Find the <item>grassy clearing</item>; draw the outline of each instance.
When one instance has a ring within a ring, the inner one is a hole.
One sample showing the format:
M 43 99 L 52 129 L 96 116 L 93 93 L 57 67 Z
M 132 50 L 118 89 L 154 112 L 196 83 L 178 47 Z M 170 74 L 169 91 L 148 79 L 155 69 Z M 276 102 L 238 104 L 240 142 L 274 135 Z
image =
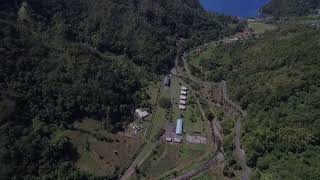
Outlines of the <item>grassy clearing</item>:
M 70 138 L 72 142 L 77 148 L 77 150 L 80 156 L 79 160 L 76 163 L 76 167 L 83 171 L 93 174 L 97 176 L 109 176 L 122 171 L 128 164 L 133 156 L 139 148 L 142 143 L 137 139 L 126 137 L 122 135 L 111 134 L 101 129 L 101 124 L 100 122 L 88 119 L 86 119 L 81 122 L 74 125 L 77 130 L 68 130 L 63 133 Z
M 267 31 L 270 31 L 276 29 L 276 26 L 273 25 L 260 22 L 249 22 L 248 24 L 249 28 L 252 28 L 255 32 L 255 33 L 259 34 L 263 33 Z
M 189 162 L 195 160 L 203 155 L 208 151 L 207 146 L 203 145 L 191 145 L 185 144 L 179 145 L 159 144 L 157 148 L 153 151 L 152 155 L 148 157 L 148 158 L 142 166 L 141 165 L 141 170 L 145 176 L 146 179 L 158 178 L 162 176 L 173 169 L 179 167 L 184 166 Z

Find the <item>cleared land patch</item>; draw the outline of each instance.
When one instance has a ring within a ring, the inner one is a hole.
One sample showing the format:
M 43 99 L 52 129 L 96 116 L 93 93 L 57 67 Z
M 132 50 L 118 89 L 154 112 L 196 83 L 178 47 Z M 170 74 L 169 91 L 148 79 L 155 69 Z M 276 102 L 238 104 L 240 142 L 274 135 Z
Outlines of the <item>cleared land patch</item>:
M 142 143 L 139 139 L 129 137 L 119 134 L 112 134 L 102 129 L 102 125 L 101 122 L 89 119 L 84 119 L 83 121 L 75 124 L 75 130 L 68 130 L 63 133 L 70 138 L 72 142 L 77 148 L 77 150 L 80 156 L 79 160 L 76 163 L 76 167 L 83 171 L 93 174 L 97 176 L 110 176 L 120 172 L 127 166 L 131 159 L 139 148 Z
M 143 173 L 146 177 L 144 178 L 149 179 L 158 178 L 162 176 L 166 173 L 177 167 L 185 165 L 192 161 L 196 161 L 200 157 L 206 154 L 208 150 L 208 146 L 202 145 L 191 145 L 187 144 L 179 145 L 171 145 L 162 143 L 154 150 L 152 154 L 145 162 L 140 168 Z
M 255 33 L 259 34 L 263 33 L 267 31 L 270 31 L 276 29 L 276 26 L 274 25 L 272 25 L 260 22 L 249 22 L 248 24 L 249 28 L 252 28 L 255 32 Z

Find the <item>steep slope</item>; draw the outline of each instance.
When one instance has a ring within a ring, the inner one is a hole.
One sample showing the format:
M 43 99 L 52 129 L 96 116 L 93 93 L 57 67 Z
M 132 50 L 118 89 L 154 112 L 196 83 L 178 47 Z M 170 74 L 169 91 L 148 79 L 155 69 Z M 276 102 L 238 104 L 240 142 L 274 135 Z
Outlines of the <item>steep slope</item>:
M 314 13 L 318 13 L 318 9 L 320 9 L 320 1 L 316 0 L 271 0 L 270 2 L 261 9 L 262 14 L 276 16 L 301 16 L 310 14 Z
M 212 47 L 196 58 L 200 60 L 200 66 L 204 76 L 210 80 L 217 80 L 226 79 L 232 95 L 249 112 L 245 122 L 245 128 L 243 134 L 243 140 L 247 155 L 247 164 L 254 169 L 254 179 L 318 179 L 320 171 L 320 130 L 319 108 L 320 96 L 320 68 L 319 43 L 320 35 L 319 30 L 298 25 L 294 28 L 281 28 L 277 31 L 267 33 L 259 38 L 227 45 Z
M 0 150 L 0 177 L 4 179 L 34 179 L 38 178 L 57 179 L 79 179 L 89 177 L 76 171 L 74 167 L 74 161 L 78 158 L 76 150 L 67 138 L 61 135 L 61 131 L 69 128 L 74 121 L 86 117 L 90 117 L 104 121 L 112 131 L 119 131 L 124 124 L 131 120 L 133 108 L 148 99 L 141 89 L 145 86 L 155 73 L 167 72 L 173 64 L 173 60 L 176 53 L 176 43 L 179 38 L 189 38 L 189 45 L 209 39 L 213 39 L 237 29 L 230 29 L 228 23 L 236 23 L 233 19 L 222 16 L 207 15 L 195 0 L 166 0 L 162 1 L 148 0 L 39 0 L 0 0 Z

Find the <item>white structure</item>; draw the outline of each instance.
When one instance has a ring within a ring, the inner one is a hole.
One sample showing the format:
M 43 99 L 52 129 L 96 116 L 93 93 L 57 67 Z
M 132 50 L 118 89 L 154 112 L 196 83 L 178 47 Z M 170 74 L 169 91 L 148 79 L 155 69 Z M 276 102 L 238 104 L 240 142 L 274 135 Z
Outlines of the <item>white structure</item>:
M 187 100 L 187 96 L 185 95 L 180 95 L 180 100 Z
M 187 95 L 187 91 L 181 90 L 181 95 Z
M 168 137 L 166 137 L 166 141 L 168 142 L 172 142 L 172 138 Z
M 180 103 L 179 108 L 181 110 L 186 110 L 186 106 L 185 105 L 181 105 Z
M 186 91 L 188 91 L 188 87 L 184 86 L 181 86 L 181 90 Z
M 177 143 L 181 143 L 182 142 L 181 138 L 174 138 L 174 141 Z
M 136 109 L 135 112 L 138 118 L 139 118 L 141 119 L 146 117 L 150 114 L 146 111 L 142 111 L 141 109 Z
M 178 104 L 182 105 L 186 105 L 187 103 L 187 101 L 185 100 L 180 100 L 180 103 Z
M 183 124 L 183 120 L 181 119 L 177 119 L 176 128 L 176 135 L 182 135 Z

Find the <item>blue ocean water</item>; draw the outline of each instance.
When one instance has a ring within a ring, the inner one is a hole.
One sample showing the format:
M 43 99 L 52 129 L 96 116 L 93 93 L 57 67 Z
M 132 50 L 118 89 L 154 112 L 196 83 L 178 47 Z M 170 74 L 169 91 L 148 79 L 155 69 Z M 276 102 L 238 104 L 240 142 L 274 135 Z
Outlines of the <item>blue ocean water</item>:
M 244 17 L 253 17 L 258 15 L 258 12 L 261 7 L 269 1 L 270 0 L 199 0 L 202 5 L 206 10 L 216 12 L 222 13 L 224 14 L 237 16 Z

